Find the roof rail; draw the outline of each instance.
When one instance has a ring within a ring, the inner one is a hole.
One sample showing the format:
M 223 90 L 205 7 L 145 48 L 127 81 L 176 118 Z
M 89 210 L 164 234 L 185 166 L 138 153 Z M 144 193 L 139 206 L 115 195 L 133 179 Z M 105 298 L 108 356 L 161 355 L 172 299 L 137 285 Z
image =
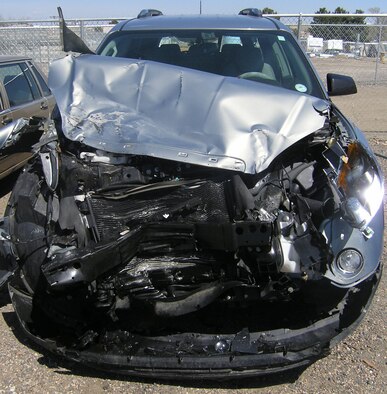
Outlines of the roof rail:
M 239 15 L 244 15 L 258 17 L 262 17 L 262 11 L 256 8 L 248 8 L 241 10 L 239 13 Z
M 142 10 L 141 10 L 137 17 L 138 19 L 147 17 L 152 16 L 157 16 L 162 15 L 164 14 L 160 11 L 155 9 L 144 9 Z

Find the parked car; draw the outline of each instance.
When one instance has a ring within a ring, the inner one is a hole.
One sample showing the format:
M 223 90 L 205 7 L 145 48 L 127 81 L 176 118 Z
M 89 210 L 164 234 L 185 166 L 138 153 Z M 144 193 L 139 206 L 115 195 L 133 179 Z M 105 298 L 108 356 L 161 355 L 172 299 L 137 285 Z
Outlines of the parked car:
M 55 104 L 55 100 L 50 90 L 47 85 L 46 78 L 42 72 L 37 68 L 31 58 L 18 56 L 0 56 L 0 175 L 0 180 L 25 164 L 31 156 L 31 146 L 38 141 L 42 133 L 40 129 L 34 126 L 39 125 L 39 119 L 44 118 L 48 118 Z M 15 139 L 12 139 L 14 126 L 6 127 L 12 122 L 22 118 L 34 118 Z
M 9 286 L 12 302 L 26 335 L 42 346 L 73 361 L 109 371 L 162 378 L 207 378 L 249 376 L 278 372 L 311 364 L 355 329 L 367 310 L 380 279 L 383 238 L 383 177 L 375 157 L 360 130 L 347 120 L 331 101 L 330 96 L 356 93 L 356 85 L 350 77 L 328 74 L 328 92 L 290 30 L 276 19 L 265 17 L 252 8 L 236 16 L 199 16 L 169 17 L 150 9 L 140 13 L 139 17 L 116 25 L 94 54 L 63 25 L 65 48 L 90 54 L 66 57 L 52 63 L 48 81 L 58 104 L 54 122 L 41 139 L 41 151 L 20 176 L 10 197 L 2 232 L 2 277 L 12 277 Z

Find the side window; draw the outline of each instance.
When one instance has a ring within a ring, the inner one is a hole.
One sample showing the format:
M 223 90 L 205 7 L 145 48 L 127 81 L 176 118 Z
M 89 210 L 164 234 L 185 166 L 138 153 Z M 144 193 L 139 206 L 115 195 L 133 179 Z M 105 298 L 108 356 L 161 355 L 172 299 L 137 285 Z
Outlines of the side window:
M 36 84 L 31 75 L 26 64 L 24 63 L 17 63 L 19 64 L 7 65 L 0 65 L 0 79 L 2 82 L 6 91 L 11 106 L 18 106 L 32 101 L 39 98 L 40 94 Z
M 119 57 L 132 58 L 136 59 L 141 57 L 139 49 L 140 49 L 141 40 L 135 39 L 129 39 L 125 34 L 121 36 L 116 36 L 110 40 L 110 41 L 103 49 L 100 54 L 103 56 Z
M 101 54 L 103 56 L 107 56 L 116 57 L 118 52 L 116 40 L 112 39 L 105 47 L 102 51 Z
M 38 86 L 36 81 L 33 76 L 31 71 L 25 63 L 23 63 L 22 66 L 24 74 L 27 79 L 34 98 L 35 99 L 42 97 Z
M 51 92 L 44 79 L 40 73 L 33 64 L 30 63 L 30 65 L 36 78 L 40 85 L 43 92 L 44 96 L 48 96 L 51 95 Z

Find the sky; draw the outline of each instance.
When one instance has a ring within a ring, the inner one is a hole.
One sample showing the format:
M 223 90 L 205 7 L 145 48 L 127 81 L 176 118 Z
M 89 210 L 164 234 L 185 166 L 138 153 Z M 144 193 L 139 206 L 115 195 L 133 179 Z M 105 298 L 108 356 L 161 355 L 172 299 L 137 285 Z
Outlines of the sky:
M 0 18 L 5 19 L 47 19 L 57 14 L 56 7 L 61 5 L 65 18 L 103 18 L 136 16 L 141 9 L 148 8 L 155 8 L 160 10 L 165 14 L 175 15 L 180 14 L 199 14 L 199 0 L 97 0 L 90 1 L 80 0 L 0 0 Z M 372 7 L 379 7 L 382 11 L 387 12 L 387 0 L 279 0 L 257 1 L 249 0 L 245 1 L 225 0 L 202 0 L 202 6 L 203 14 L 234 14 L 247 7 L 263 8 L 267 6 L 275 10 L 279 13 L 313 13 L 321 7 L 325 7 L 332 11 L 339 6 L 350 12 L 361 9 L 367 12 Z

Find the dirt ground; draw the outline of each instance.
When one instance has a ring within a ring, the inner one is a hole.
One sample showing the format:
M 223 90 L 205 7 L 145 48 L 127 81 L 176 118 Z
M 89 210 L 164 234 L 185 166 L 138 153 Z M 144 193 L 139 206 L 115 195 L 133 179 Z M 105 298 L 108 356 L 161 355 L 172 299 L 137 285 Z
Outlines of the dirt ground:
M 375 85 L 373 86 L 358 86 L 358 92 L 356 95 L 348 96 L 340 96 L 332 99 L 335 103 L 348 118 L 364 131 L 369 132 L 387 132 L 387 85 Z
M 220 382 L 204 383 L 198 380 L 192 383 L 158 382 L 132 379 L 109 375 L 100 375 L 88 369 L 78 367 L 47 354 L 27 341 L 20 330 L 7 293 L 0 293 L 0 393 L 121 393 L 185 393 L 218 394 L 226 392 L 241 393 L 379 393 L 386 392 L 387 382 L 387 344 L 386 331 L 387 321 L 386 306 L 387 275 L 385 273 L 371 307 L 361 325 L 351 336 L 334 348 L 329 356 L 317 362 L 302 372 L 271 377 L 233 382 Z M 387 175 L 387 87 L 359 87 L 359 95 L 338 98 L 334 100 L 347 115 L 366 131 L 372 146 L 379 159 Z M 15 178 L 15 175 L 1 183 L 0 215 L 2 214 Z M 386 242 L 383 255 L 386 256 Z
M 352 76 L 357 83 L 368 84 L 374 83 L 375 79 L 378 82 L 387 82 L 387 61 L 376 63 L 376 58 L 360 57 L 362 58 L 348 58 L 340 56 L 328 58 L 315 57 L 310 59 L 323 79 L 324 79 L 327 73 L 337 73 Z

